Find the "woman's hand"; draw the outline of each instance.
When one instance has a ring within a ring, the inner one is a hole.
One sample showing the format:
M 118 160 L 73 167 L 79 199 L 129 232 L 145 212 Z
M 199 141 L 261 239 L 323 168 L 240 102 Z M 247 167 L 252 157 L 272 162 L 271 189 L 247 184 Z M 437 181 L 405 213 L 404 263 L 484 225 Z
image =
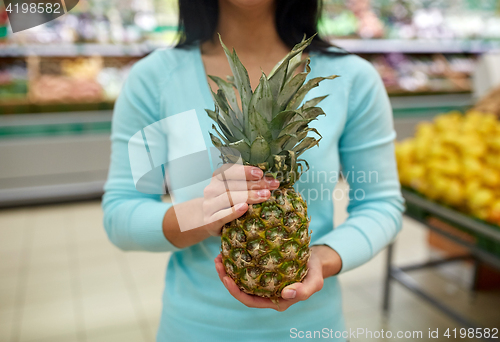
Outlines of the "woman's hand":
M 220 236 L 223 225 L 243 215 L 248 210 L 248 204 L 254 204 L 266 201 L 271 195 L 270 191 L 279 188 L 279 181 L 271 178 L 263 177 L 263 171 L 256 167 L 236 164 L 225 164 L 214 172 L 213 176 L 209 185 L 204 189 L 203 208 L 203 219 L 205 224 L 205 228 L 211 236 Z
M 221 280 L 231 295 L 248 307 L 259 308 L 270 308 L 279 311 L 284 311 L 297 302 L 306 300 L 315 293 L 321 290 L 323 286 L 324 278 L 337 274 L 340 271 L 342 264 L 340 257 L 336 251 L 327 246 L 311 246 L 311 255 L 308 264 L 309 270 L 303 281 L 289 285 L 282 290 L 282 299 L 279 300 L 279 305 L 274 303 L 269 299 L 247 294 L 241 291 L 234 281 L 226 274 L 222 261 L 222 256 L 219 254 L 214 261 L 217 272 Z

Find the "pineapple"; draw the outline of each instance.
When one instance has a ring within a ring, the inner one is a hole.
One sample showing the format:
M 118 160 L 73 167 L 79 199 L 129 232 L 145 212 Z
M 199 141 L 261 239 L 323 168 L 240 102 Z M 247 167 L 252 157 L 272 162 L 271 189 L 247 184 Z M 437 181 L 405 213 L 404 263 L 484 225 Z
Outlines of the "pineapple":
M 308 91 L 326 79 L 333 79 L 338 76 L 318 77 L 305 82 L 310 70 L 309 59 L 305 59 L 305 71 L 295 75 L 294 71 L 303 64 L 302 52 L 312 42 L 312 37 L 296 45 L 292 50 L 267 76 L 263 73 L 253 93 L 247 71 L 234 51 L 230 52 L 221 40 L 222 46 L 228 59 L 233 74 L 227 81 L 215 76 L 209 76 L 218 86 L 218 93 L 212 92 L 215 104 L 215 111 L 207 110 L 208 115 L 218 124 L 212 126 L 218 136 L 209 133 L 214 146 L 219 149 L 224 163 L 237 163 L 240 157 L 244 165 L 258 166 L 266 175 L 277 178 L 280 182 L 280 187 L 272 193 L 270 198 L 263 203 L 250 205 L 248 211 L 241 217 L 225 225 L 222 230 L 221 243 L 222 262 L 227 273 L 245 293 L 268 298 L 277 303 L 283 288 L 290 284 L 302 281 L 308 271 L 307 264 L 310 254 L 309 246 L 310 236 L 306 202 L 292 187 L 308 165 L 306 161 L 297 157 L 318 143 L 321 137 L 316 129 L 307 127 L 309 123 L 325 113 L 316 105 L 327 96 L 317 97 L 300 105 Z M 241 110 L 237 101 L 238 93 L 241 99 Z M 317 134 L 318 138 L 308 136 L 309 132 Z

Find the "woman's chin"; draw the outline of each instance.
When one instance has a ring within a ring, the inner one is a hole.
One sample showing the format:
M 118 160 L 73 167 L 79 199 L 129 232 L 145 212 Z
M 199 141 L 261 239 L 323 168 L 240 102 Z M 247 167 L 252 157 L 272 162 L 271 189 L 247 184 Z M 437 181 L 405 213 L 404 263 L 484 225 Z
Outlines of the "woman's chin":
M 268 6 L 268 5 L 273 3 L 275 1 L 273 0 L 221 0 L 238 7 L 245 8 L 257 7 L 262 6 Z

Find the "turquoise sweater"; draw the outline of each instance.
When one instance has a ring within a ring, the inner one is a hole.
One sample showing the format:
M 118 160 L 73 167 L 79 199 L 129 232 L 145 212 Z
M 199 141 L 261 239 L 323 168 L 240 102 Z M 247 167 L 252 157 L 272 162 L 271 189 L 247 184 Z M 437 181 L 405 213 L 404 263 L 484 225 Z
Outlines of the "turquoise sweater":
M 161 202 L 161 195 L 143 193 L 136 190 L 129 159 L 128 142 L 132 136 L 147 126 L 176 114 L 194 109 L 206 146 L 212 146 L 209 136 L 212 124 L 204 108 L 214 108 L 201 57 L 199 47 L 187 49 L 161 49 L 135 64 L 115 106 L 111 136 L 112 146 L 111 165 L 103 199 L 104 225 L 110 240 L 121 249 L 157 252 L 173 252 L 168 264 L 163 301 L 163 310 L 157 337 L 158 341 L 281 341 L 296 340 L 300 331 L 319 331 L 330 336 L 345 329 L 342 311 L 342 300 L 338 277 L 326 278 L 323 289 L 305 301 L 295 304 L 283 313 L 268 309 L 247 308 L 230 295 L 219 280 L 215 270 L 213 260 L 219 252 L 220 238 L 212 237 L 188 248 L 178 249 L 165 238 L 162 231 L 162 221 L 166 212 L 172 204 Z M 395 135 L 390 104 L 382 82 L 375 69 L 366 61 L 354 55 L 336 56 L 311 54 L 311 77 L 339 74 L 340 78 L 325 81 L 310 92 L 305 100 L 318 96 L 329 95 L 320 105 L 326 114 L 310 124 L 324 136 L 319 145 L 302 155 L 312 167 L 295 186 L 308 201 L 308 213 L 311 218 L 312 244 L 330 246 L 338 252 L 342 259 L 342 273 L 358 267 L 368 261 L 394 239 L 401 228 L 403 205 L 395 162 L 393 142 Z M 168 153 L 181 154 L 188 147 L 195 122 L 179 122 L 173 127 L 165 127 Z M 349 195 L 348 220 L 337 227 L 333 226 L 333 196 L 338 199 Z M 341 167 L 350 187 L 350 193 L 334 191 Z M 178 197 L 176 202 L 190 199 L 187 195 Z M 168 173 L 169 162 L 164 166 Z

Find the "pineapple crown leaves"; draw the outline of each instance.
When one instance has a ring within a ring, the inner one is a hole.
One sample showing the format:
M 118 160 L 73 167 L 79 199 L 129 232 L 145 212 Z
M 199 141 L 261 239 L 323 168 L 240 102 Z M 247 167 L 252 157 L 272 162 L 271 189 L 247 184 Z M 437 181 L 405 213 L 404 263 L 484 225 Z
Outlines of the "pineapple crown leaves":
M 304 39 L 291 50 L 273 69 L 267 77 L 263 71 L 255 91 L 251 88 L 248 72 L 239 59 L 235 51 L 230 51 L 220 39 L 221 44 L 228 60 L 233 75 L 224 80 L 216 76 L 208 76 L 218 87 L 217 92 L 212 91 L 216 111 L 207 109 L 208 116 L 216 123 L 212 127 L 216 134 L 209 133 L 214 146 L 220 150 L 224 163 L 236 163 L 240 155 L 244 164 L 258 166 L 268 174 L 278 178 L 285 185 L 292 185 L 308 166 L 306 161 L 297 157 L 320 142 L 321 136 L 316 129 L 308 127 L 309 123 L 325 113 L 317 105 L 328 96 L 316 97 L 302 104 L 306 94 L 324 80 L 333 79 L 339 76 L 318 77 L 305 81 L 311 71 L 309 58 L 302 60 L 302 53 L 311 43 L 314 36 Z M 305 64 L 304 71 L 295 73 L 298 67 Z M 308 136 L 308 133 L 315 133 L 317 137 Z M 238 95 L 241 102 L 241 109 L 238 104 Z

